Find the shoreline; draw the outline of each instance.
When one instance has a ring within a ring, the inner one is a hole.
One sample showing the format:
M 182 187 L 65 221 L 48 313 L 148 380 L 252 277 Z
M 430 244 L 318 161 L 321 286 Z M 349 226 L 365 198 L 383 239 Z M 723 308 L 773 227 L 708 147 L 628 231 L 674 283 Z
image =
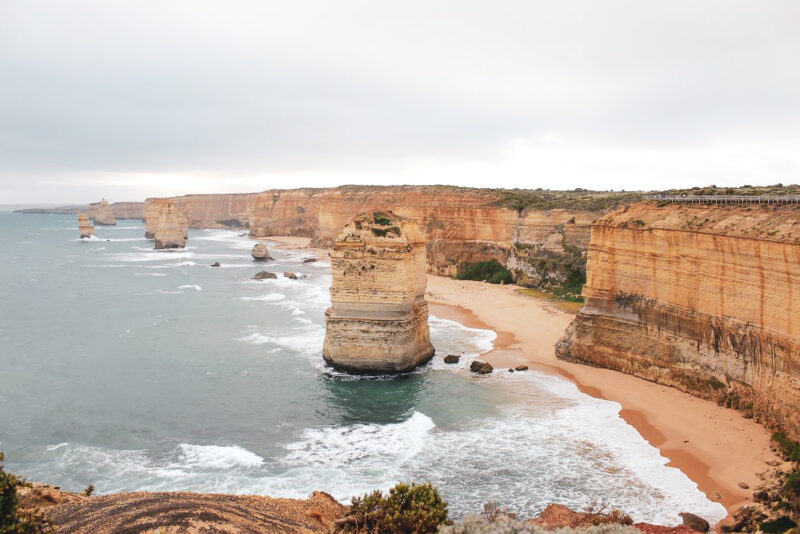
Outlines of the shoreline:
M 554 345 L 575 315 L 557 308 L 553 303 L 520 293 L 516 285 L 500 286 L 428 275 L 428 302 L 432 314 L 461 323 L 468 327 L 489 329 L 498 333 L 493 349 L 480 357 L 500 370 L 523 363 L 540 371 L 561 376 L 574 383 L 580 391 L 594 397 L 617 402 L 621 405 L 620 416 L 635 429 L 668 460 L 667 464 L 684 472 L 710 500 L 721 503 L 728 512 L 727 520 L 740 505 L 752 503 L 752 489 L 743 489 L 737 484 L 744 483 L 753 489 L 761 482 L 756 475 L 768 469 L 767 461 L 779 460 L 770 449 L 770 434 L 768 430 L 737 412 L 672 388 L 614 371 L 560 360 L 555 357 Z

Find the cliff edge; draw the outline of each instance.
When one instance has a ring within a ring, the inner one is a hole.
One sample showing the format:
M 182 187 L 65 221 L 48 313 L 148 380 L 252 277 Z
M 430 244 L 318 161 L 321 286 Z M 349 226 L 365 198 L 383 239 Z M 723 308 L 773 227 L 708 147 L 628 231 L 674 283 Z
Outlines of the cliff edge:
M 586 303 L 555 349 L 560 358 L 617 370 L 671 386 L 742 411 L 769 427 L 783 430 L 796 439 L 800 437 L 800 290 L 800 207 L 793 205 L 696 205 L 643 202 L 620 209 L 599 219 L 592 226 L 587 265 L 587 281 L 582 292 Z

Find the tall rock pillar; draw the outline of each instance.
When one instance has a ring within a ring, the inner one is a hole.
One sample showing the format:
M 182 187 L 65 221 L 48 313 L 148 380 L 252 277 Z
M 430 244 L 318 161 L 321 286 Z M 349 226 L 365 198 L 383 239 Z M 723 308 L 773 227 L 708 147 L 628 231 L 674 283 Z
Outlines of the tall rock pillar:
M 332 274 L 331 299 L 332 305 L 326 312 L 326 335 L 323 347 L 323 357 L 331 365 L 346 371 L 377 374 L 408 371 L 430 359 L 435 353 L 430 341 L 427 304 L 424 298 L 426 283 L 426 256 L 424 235 L 415 221 L 400 217 L 390 212 L 370 212 L 354 217 L 337 237 L 331 254 Z

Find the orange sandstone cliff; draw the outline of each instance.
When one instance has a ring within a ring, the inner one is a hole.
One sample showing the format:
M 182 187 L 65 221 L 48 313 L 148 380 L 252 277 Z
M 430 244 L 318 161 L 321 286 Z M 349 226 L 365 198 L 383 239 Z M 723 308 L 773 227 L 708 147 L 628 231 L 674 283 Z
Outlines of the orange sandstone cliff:
M 192 228 L 218 228 L 248 226 L 253 237 L 284 235 L 311 237 L 318 246 L 331 247 L 339 233 L 353 216 L 369 211 L 386 210 L 418 221 L 426 236 L 428 269 L 433 274 L 455 276 L 465 264 L 496 259 L 508 268 L 518 284 L 533 286 L 564 283 L 573 272 L 582 275 L 591 222 L 604 212 L 575 209 L 516 209 L 502 205 L 503 193 L 498 191 L 440 186 L 344 186 L 327 189 L 270 190 L 255 194 L 221 195 L 192 195 L 170 199 L 186 216 Z
M 587 281 L 583 291 L 586 303 L 556 348 L 561 358 L 619 370 L 737 408 L 770 427 L 783 429 L 796 439 L 800 438 L 800 267 L 800 206 L 659 204 L 644 201 L 616 211 L 596 221 L 592 227 L 587 266 Z
M 143 219 L 144 202 L 115 202 L 110 204 L 111 212 L 115 219 Z M 95 218 L 97 214 L 98 210 L 101 206 L 100 202 L 88 204 L 86 212 L 89 218 Z

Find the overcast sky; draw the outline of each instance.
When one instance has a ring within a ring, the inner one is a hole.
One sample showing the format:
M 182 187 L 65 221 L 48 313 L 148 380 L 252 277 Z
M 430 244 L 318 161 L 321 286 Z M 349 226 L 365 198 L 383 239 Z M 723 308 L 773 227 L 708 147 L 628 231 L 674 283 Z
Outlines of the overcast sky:
M 1 0 L 0 7 L 0 202 L 84 202 L 97 199 L 138 200 L 151 196 L 206 192 L 245 192 L 281 187 L 416 183 L 489 187 L 631 189 L 800 182 L 800 3 L 796 1 L 563 1 L 342 1 L 78 1 Z

